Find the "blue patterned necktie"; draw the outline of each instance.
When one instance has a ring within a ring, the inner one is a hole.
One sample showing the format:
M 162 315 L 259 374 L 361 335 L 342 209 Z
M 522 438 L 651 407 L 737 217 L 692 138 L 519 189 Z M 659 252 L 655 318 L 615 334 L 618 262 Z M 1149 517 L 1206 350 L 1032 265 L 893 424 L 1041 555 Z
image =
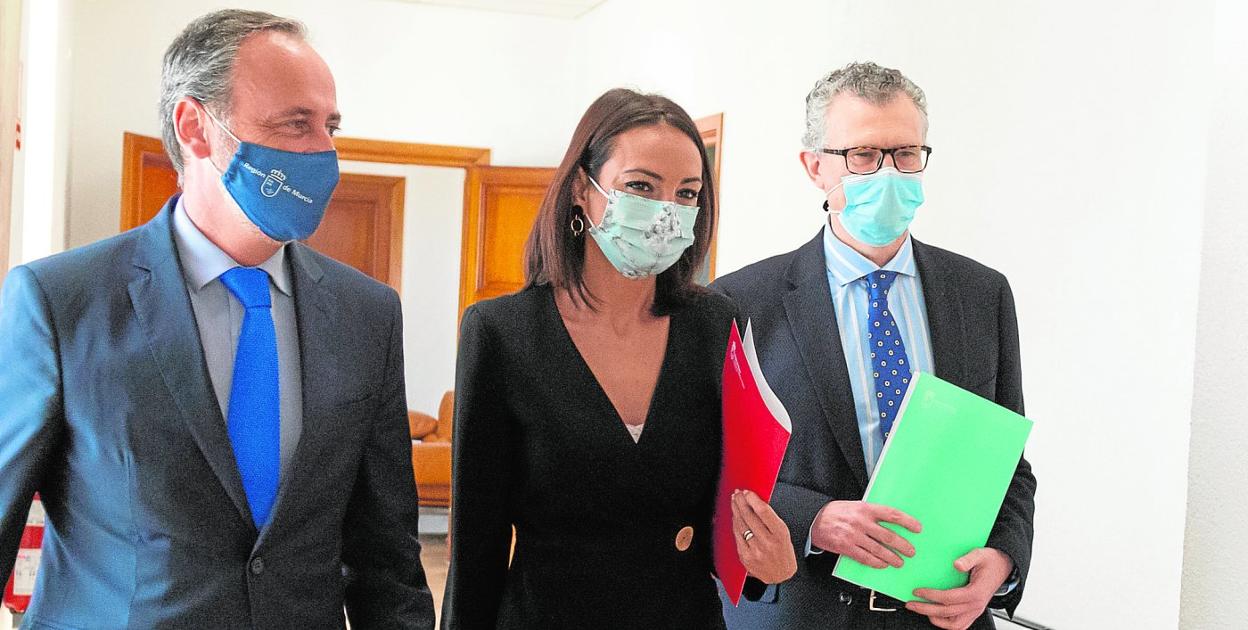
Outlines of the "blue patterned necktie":
M 280 471 L 280 402 L 278 356 L 274 321 L 272 317 L 268 274 L 262 269 L 236 267 L 221 275 L 222 282 L 246 309 L 236 351 L 227 420 L 228 432 L 255 526 L 261 530 L 267 522 L 277 493 Z
M 898 327 L 888 304 L 888 293 L 896 278 L 897 272 L 880 270 L 871 273 L 866 278 L 869 297 L 869 319 L 867 336 L 871 353 L 874 383 L 879 413 L 879 424 L 882 437 L 887 440 L 911 377 L 911 367 Z

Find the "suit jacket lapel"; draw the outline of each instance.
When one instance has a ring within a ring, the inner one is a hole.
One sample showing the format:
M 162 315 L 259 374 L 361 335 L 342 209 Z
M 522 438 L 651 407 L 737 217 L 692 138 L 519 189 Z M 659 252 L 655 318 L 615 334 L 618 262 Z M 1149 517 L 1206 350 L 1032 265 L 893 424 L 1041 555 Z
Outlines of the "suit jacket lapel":
M 291 270 L 302 375 L 302 431 L 290 466 L 283 476 L 269 522 L 256 542 L 257 549 L 270 535 L 271 530 L 283 523 L 282 515 L 287 511 L 301 481 L 315 477 L 316 462 L 313 453 L 322 452 L 320 445 L 324 440 L 332 439 L 329 423 L 340 377 L 337 371 L 343 364 L 336 359 L 334 340 L 340 337 L 337 299 L 321 283 L 323 271 L 303 244 L 293 243 L 287 249 L 288 264 Z
M 849 463 L 861 487 L 866 488 L 867 476 L 852 389 L 827 278 L 821 233 L 798 251 L 788 269 L 790 291 L 784 297 L 785 311 L 802 359 L 810 375 L 821 409 L 843 455 Z
M 171 216 L 177 200 L 175 195 L 158 215 L 141 229 L 140 241 L 133 258 L 134 272 L 128 288 L 134 310 L 165 383 L 194 439 L 243 520 L 249 525 L 253 523 L 229 438 L 226 424 L 213 391 L 181 265 L 173 240 Z
M 944 380 L 959 384 L 964 380 L 965 335 L 959 279 L 955 273 L 941 268 L 933 259 L 934 253 L 931 248 L 913 239 L 914 255 L 922 286 L 926 309 L 936 375 Z

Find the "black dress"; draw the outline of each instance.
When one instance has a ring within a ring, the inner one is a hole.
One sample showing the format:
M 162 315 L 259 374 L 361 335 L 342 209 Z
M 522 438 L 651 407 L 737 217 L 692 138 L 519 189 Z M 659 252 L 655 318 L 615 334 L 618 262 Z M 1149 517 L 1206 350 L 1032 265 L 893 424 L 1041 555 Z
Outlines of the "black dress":
M 569 336 L 549 287 L 539 287 L 470 307 L 463 316 L 456 380 L 450 571 L 445 595 L 443 628 L 578 628 L 724 628 L 721 607 L 712 573 L 711 522 L 721 454 L 720 383 L 727 336 L 736 307 L 725 297 L 710 293 L 671 314 L 667 348 L 642 435 L 636 444 Z M 683 551 L 676 538 L 684 528 L 692 528 L 692 539 Z M 507 565 L 512 526 L 516 532 L 514 558 Z

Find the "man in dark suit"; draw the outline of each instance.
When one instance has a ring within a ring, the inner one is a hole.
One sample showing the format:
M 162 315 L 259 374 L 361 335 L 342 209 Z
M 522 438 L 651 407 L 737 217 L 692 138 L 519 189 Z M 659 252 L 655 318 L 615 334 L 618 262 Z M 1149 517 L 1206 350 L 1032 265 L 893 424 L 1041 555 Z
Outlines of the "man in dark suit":
M 751 319 L 764 372 L 793 418 L 793 434 L 771 503 L 790 529 L 800 562 L 797 576 L 766 593 L 761 601 L 724 607 L 729 629 L 993 628 L 989 607 L 1013 611 L 1020 601 L 1031 556 L 1035 479 L 1026 460 L 1020 461 L 987 545 L 957 560 L 955 567 L 970 574 L 967 587 L 942 591 L 920 589 L 917 594 L 931 602 L 904 604 L 832 577 L 832 570 L 840 554 L 874 567 L 899 566 L 915 551 L 903 537 L 880 525 L 886 521 L 916 532 L 922 525 L 901 511 L 860 501 L 913 372 L 927 371 L 1022 414 L 1023 406 L 1017 327 L 1011 290 L 1003 275 L 972 260 L 913 240 L 907 227 L 923 200 L 921 177 L 932 149 L 925 145 L 927 122 L 924 92 L 899 72 L 869 63 L 855 63 L 823 76 L 807 98 L 807 130 L 801 159 L 812 182 L 825 193 L 829 221 L 815 238 L 797 250 L 749 266 L 718 280 L 713 286 L 736 300 L 742 317 Z
M 48 515 L 36 593 L 25 621 L 36 628 L 343 628 L 345 614 L 355 628 L 432 628 L 434 617 L 417 539 L 417 503 L 407 437 L 399 299 L 394 291 L 299 244 L 318 224 L 338 176 L 332 137 L 338 123 L 333 77 L 297 22 L 258 12 L 222 11 L 196 19 L 169 46 L 162 76 L 161 123 L 167 150 L 183 181 L 183 191 L 149 224 L 111 239 L 12 270 L 0 301 L 0 583 L 10 575 L 26 509 L 38 490 Z

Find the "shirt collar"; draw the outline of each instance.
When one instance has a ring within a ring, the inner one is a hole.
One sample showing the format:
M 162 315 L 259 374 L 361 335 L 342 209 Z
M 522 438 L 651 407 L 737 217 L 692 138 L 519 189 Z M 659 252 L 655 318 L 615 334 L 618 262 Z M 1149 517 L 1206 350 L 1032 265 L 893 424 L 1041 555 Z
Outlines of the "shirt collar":
M 839 239 L 828 222 L 824 227 L 824 246 L 827 269 L 839 286 L 843 287 L 877 270 L 885 270 L 912 277 L 918 275 L 914 259 L 911 235 L 907 233 L 902 245 L 894 257 L 881 268 L 870 260 Z
M 240 265 L 204 235 L 191 220 L 184 207 L 183 200 L 180 196 L 174 209 L 173 230 L 179 257 L 183 267 L 185 280 L 194 291 L 198 292 L 225 272 Z M 284 295 L 291 296 L 290 274 L 285 263 L 285 245 L 257 267 L 267 272 L 273 283 Z

